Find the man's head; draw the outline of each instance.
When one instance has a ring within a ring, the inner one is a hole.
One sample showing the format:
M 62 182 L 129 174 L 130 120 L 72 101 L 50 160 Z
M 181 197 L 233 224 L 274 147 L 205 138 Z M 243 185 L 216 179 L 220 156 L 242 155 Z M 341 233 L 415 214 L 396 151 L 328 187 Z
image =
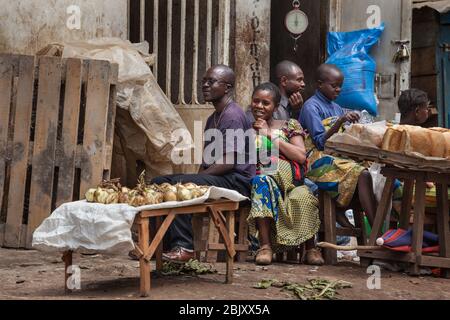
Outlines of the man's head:
M 337 66 L 330 64 L 322 64 L 318 69 L 317 73 L 318 85 L 319 90 L 324 96 L 330 100 L 336 100 L 339 95 L 340 95 L 342 86 L 344 81 L 344 76 L 341 70 Z
M 275 75 L 277 79 L 278 85 L 282 93 L 286 95 L 289 98 L 293 94 L 297 92 L 303 92 L 306 86 L 304 80 L 304 74 L 302 70 L 298 65 L 293 62 L 285 60 L 281 62 L 276 66 L 275 71 Z
M 415 88 L 403 91 L 400 96 L 398 101 L 398 105 L 402 118 L 402 122 L 409 122 L 409 124 L 421 124 L 425 123 L 428 119 L 429 115 L 429 101 L 427 93 L 421 90 Z
M 225 65 L 216 65 L 207 70 L 202 80 L 202 89 L 204 98 L 206 102 L 211 102 L 213 103 L 218 102 L 226 96 L 231 96 L 235 85 L 235 74 L 233 70 L 229 67 Z

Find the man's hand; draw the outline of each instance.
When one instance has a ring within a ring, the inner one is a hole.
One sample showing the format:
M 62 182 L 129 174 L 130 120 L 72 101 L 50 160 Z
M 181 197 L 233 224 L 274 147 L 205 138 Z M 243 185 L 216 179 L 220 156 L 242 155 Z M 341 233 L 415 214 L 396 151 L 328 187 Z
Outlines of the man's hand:
M 340 124 L 343 124 L 347 122 L 354 123 L 358 122 L 360 119 L 360 117 L 358 113 L 354 112 L 350 112 L 342 116 L 339 120 Z
M 290 105 L 293 110 L 297 110 L 301 109 L 304 103 L 303 97 L 302 96 L 300 92 L 296 92 L 291 95 L 288 100 Z

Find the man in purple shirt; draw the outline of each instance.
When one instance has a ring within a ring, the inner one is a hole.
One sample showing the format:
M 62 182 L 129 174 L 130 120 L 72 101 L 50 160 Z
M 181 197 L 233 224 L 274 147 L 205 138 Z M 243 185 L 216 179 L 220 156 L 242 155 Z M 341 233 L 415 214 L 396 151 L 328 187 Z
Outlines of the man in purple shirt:
M 235 75 L 232 69 L 224 65 L 218 65 L 208 69 L 202 81 L 202 88 L 205 101 L 214 104 L 215 112 L 208 118 L 205 128 L 205 139 L 203 161 L 198 174 L 188 175 L 176 175 L 154 178 L 152 183 L 161 184 L 166 182 L 173 184 L 191 182 L 200 185 L 210 185 L 235 190 L 250 198 L 251 186 L 251 179 L 256 175 L 256 165 L 252 163 L 249 155 L 250 145 L 250 137 L 238 138 L 235 134 L 242 134 L 252 128 L 251 124 L 247 119 L 242 109 L 233 99 L 233 92 L 235 84 Z M 166 235 L 165 241 L 171 251 L 163 254 L 163 259 L 175 262 L 185 262 L 194 258 L 193 236 L 192 232 L 191 215 L 182 215 L 177 217 L 171 225 Z M 211 136 L 216 138 L 208 140 Z

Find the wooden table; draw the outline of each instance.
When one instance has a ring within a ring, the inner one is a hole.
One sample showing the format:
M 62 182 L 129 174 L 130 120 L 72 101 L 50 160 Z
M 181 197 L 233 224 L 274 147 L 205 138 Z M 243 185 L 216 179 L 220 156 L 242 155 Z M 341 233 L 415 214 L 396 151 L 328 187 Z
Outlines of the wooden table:
M 395 179 L 399 179 L 404 181 L 404 188 L 399 228 L 407 230 L 409 227 L 413 196 L 414 198 L 414 210 L 413 229 L 412 248 L 411 252 L 407 253 L 396 252 L 388 249 L 373 251 L 361 250 L 357 251 L 363 265 L 368 265 L 372 259 L 383 259 L 411 263 L 410 273 L 413 275 L 420 275 L 420 266 L 435 267 L 442 268 L 442 275 L 447 278 L 450 276 L 450 247 L 449 214 L 448 186 L 450 181 L 450 172 L 438 172 L 427 170 L 400 169 L 390 166 L 386 166 L 381 172 L 387 179 L 377 211 L 368 246 L 376 246 L 376 240 L 381 234 L 381 230 L 389 210 L 393 192 Z M 422 254 L 423 235 L 424 231 L 425 207 L 426 182 L 435 182 L 437 191 L 437 226 L 440 250 L 439 255 L 426 255 Z
M 140 264 L 140 293 L 142 297 L 148 297 L 150 292 L 151 268 L 150 261 L 156 253 L 156 270 L 161 271 L 163 266 L 162 257 L 163 249 L 162 242 L 163 238 L 169 227 L 177 215 L 195 214 L 209 214 L 211 219 L 223 238 L 227 252 L 226 265 L 226 279 L 225 283 L 231 284 L 233 280 L 233 263 L 236 252 L 234 246 L 234 236 L 235 212 L 239 207 L 239 203 L 227 200 L 218 200 L 197 205 L 177 208 L 159 209 L 140 212 L 136 217 L 135 221 L 139 226 L 139 243 L 135 250 L 139 258 Z M 72 264 L 72 251 L 64 252 L 63 259 L 65 262 L 65 284 L 66 292 L 71 292 L 67 287 L 67 279 L 69 278 L 68 269 Z M 150 218 L 156 218 L 156 229 L 154 235 L 150 235 Z

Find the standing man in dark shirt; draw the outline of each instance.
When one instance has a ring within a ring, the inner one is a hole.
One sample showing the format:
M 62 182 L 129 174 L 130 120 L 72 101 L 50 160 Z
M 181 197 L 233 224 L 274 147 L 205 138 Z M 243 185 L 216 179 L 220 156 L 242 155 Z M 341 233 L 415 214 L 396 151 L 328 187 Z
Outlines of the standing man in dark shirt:
M 275 69 L 275 74 L 280 91 L 282 96 L 279 107 L 273 114 L 273 118 L 276 120 L 281 120 L 298 119 L 304 101 L 302 95 L 305 88 L 304 74 L 301 68 L 293 62 L 285 60 L 278 64 Z M 255 120 L 250 110 L 247 110 L 246 115 L 252 124 Z
M 233 99 L 233 92 L 235 84 L 235 75 L 232 69 L 224 65 L 217 65 L 209 69 L 202 80 L 202 88 L 205 101 L 214 104 L 215 112 L 208 118 L 205 128 L 205 138 L 208 131 L 222 134 L 223 140 L 205 141 L 203 161 L 198 174 L 190 175 L 175 175 L 155 178 L 152 183 L 161 184 L 167 182 L 173 184 L 191 182 L 200 185 L 210 185 L 235 190 L 249 198 L 251 190 L 251 179 L 256 175 L 256 164 L 251 164 L 248 153 L 250 149 L 248 145 L 250 138 L 244 139 L 245 143 L 239 138 L 235 137 L 230 140 L 230 135 L 240 131 L 243 134 L 252 128 L 241 107 Z M 194 257 L 193 236 L 191 220 L 191 215 L 178 215 L 170 227 L 166 239 L 171 250 L 163 255 L 164 260 L 176 262 L 185 262 Z M 207 148 L 211 150 L 223 150 L 221 154 L 204 154 Z M 240 159 L 245 159 L 244 163 L 236 161 Z

